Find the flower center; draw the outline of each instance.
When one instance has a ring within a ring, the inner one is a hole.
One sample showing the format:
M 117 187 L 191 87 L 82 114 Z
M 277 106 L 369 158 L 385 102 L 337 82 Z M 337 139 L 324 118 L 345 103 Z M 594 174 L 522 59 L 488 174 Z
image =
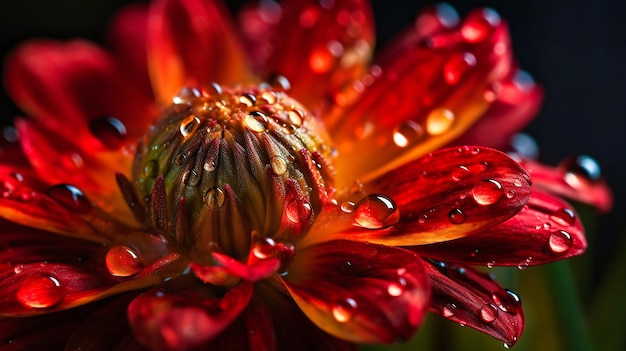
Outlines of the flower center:
M 332 170 L 327 162 L 329 150 L 317 120 L 280 88 L 273 88 L 266 84 L 254 87 L 226 89 L 214 84 L 204 89 L 184 88 L 140 142 L 134 162 L 132 180 L 146 214 L 145 221 L 161 230 L 197 263 L 209 263 L 211 252 L 217 251 L 244 261 L 253 245 L 267 239 L 283 242 L 293 242 L 306 233 L 332 189 L 330 183 Z

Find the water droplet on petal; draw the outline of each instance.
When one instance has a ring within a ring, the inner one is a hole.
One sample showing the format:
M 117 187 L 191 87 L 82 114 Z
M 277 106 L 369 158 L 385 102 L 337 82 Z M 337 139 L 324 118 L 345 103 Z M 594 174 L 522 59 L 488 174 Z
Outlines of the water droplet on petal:
M 470 68 L 476 65 L 476 59 L 474 55 L 468 52 L 458 54 L 451 57 L 445 64 L 443 69 L 443 73 L 445 81 L 449 84 L 456 84 L 466 73 Z
M 338 301 L 332 309 L 332 313 L 334 318 L 339 322 L 345 323 L 349 321 L 353 316 L 357 307 L 357 304 L 355 300 L 351 298 L 345 298 L 345 299 Z
M 394 225 L 398 223 L 400 218 L 400 213 L 398 208 L 394 201 L 384 195 L 378 194 L 373 194 L 367 196 L 358 202 L 354 211 L 354 222 L 359 226 L 370 229 L 378 229 Z
M 550 235 L 549 242 L 550 249 L 555 253 L 561 253 L 565 252 L 571 248 L 572 244 L 572 239 L 571 235 L 567 232 L 562 230 L 559 230 L 554 232 Z
M 474 186 L 473 191 L 473 197 L 476 202 L 480 205 L 492 205 L 499 201 L 504 194 L 502 186 L 499 182 L 493 179 L 484 179 Z
M 312 214 L 312 208 L 310 203 L 306 202 L 296 199 L 291 199 L 287 205 L 286 210 L 286 215 L 288 220 L 294 223 L 306 223 Z
M 249 129 L 259 133 L 263 132 L 267 129 L 268 119 L 266 115 L 258 111 L 252 111 L 244 117 L 244 123 Z
M 426 129 L 429 134 L 434 135 L 439 135 L 444 133 L 448 131 L 451 127 L 455 120 L 455 116 L 453 112 L 448 109 L 444 108 L 437 108 L 430 112 L 426 119 Z
M 87 212 L 93 208 L 93 206 L 91 202 L 82 191 L 73 185 L 65 184 L 60 184 L 49 188 L 46 192 L 47 194 L 65 207 L 83 213 Z
M 17 291 L 16 296 L 19 301 L 26 306 L 32 308 L 48 308 L 56 306 L 65 298 L 66 294 L 65 289 L 61 281 L 54 276 L 42 273 L 37 273 L 28 277 L 23 281 Z
M 456 312 L 457 308 L 456 304 L 450 303 L 444 306 L 442 310 L 442 315 L 447 318 L 454 316 Z
M 193 115 L 190 115 L 181 122 L 179 128 L 180 132 L 183 137 L 186 137 L 196 132 L 200 124 L 200 120 L 197 116 Z
M 449 212 L 448 217 L 449 221 L 453 224 L 462 224 L 465 220 L 465 214 L 464 214 L 461 209 L 455 208 Z
M 205 205 L 209 208 L 215 209 L 220 208 L 223 204 L 225 200 L 225 196 L 223 191 L 219 188 L 210 188 L 204 195 L 204 201 Z
M 21 173 L 17 172 L 10 172 L 2 181 L 2 186 L 3 190 L 5 190 L 9 192 L 11 192 L 17 189 L 24 180 L 23 176 Z
M 388 285 L 388 287 L 387 291 L 390 296 L 396 297 L 401 295 L 405 292 L 407 282 L 404 278 L 400 277 L 397 282 L 393 282 Z
M 90 120 L 88 126 L 91 133 L 97 138 L 107 147 L 113 149 L 120 147 L 127 136 L 127 130 L 123 122 L 112 116 L 106 116 Z
M 417 123 L 413 121 L 406 121 L 398 126 L 394 132 L 393 139 L 396 145 L 400 147 L 405 147 L 418 140 L 422 138 L 424 134 L 422 127 Z
M 527 257 L 527 258 L 521 261 L 517 266 L 519 270 L 523 270 L 527 269 L 530 265 L 532 261 L 532 257 Z
M 595 182 L 601 178 L 601 169 L 597 162 L 592 158 L 588 156 L 581 156 L 573 158 L 568 158 L 562 161 L 558 166 L 565 171 L 565 179 L 567 183 L 574 187 L 578 187 L 582 181 Z
M 481 308 L 480 313 L 481 318 L 484 322 L 491 323 L 496 320 L 496 319 L 498 315 L 498 308 L 492 304 L 486 304 Z
M 110 248 L 106 256 L 106 265 L 108 270 L 111 275 L 121 277 L 127 277 L 135 275 L 142 271 L 144 268 L 143 262 L 138 252 L 132 247 L 125 245 L 117 245 Z
M 465 179 L 471 175 L 471 171 L 465 166 L 464 167 L 463 165 L 456 168 L 451 172 L 451 176 L 454 181 L 460 181 L 464 179 Z
M 563 208 L 556 211 L 552 214 L 550 218 L 555 222 L 561 225 L 565 226 L 569 226 L 573 225 L 576 221 L 576 215 L 572 209 L 568 208 Z
M 356 206 L 354 202 L 350 201 L 346 201 L 341 204 L 340 209 L 345 213 L 352 213 L 354 210 Z
M 281 156 L 279 155 L 275 155 L 277 156 L 272 156 L 270 159 L 270 164 L 273 172 L 277 175 L 282 175 L 286 173 L 288 169 L 287 161 Z
M 173 103 L 176 104 L 186 104 L 191 102 L 198 98 L 202 95 L 200 91 L 198 89 L 189 87 L 183 87 L 177 94 L 173 99 Z
M 493 28 L 500 24 L 500 17 L 496 11 L 487 8 L 480 11 L 471 13 L 466 19 L 461 29 L 461 34 L 466 41 L 470 43 L 476 43 L 482 41 L 489 35 Z
M 266 259 L 274 256 L 276 252 L 276 245 L 275 241 L 271 238 L 263 238 L 253 245 L 252 249 L 253 255 L 260 259 Z

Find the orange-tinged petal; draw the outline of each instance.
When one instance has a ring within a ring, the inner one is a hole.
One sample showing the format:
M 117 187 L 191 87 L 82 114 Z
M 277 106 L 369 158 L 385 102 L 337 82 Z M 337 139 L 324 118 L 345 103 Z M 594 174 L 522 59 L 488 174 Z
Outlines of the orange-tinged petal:
M 529 199 L 531 193 L 529 176 L 521 166 L 507 155 L 494 149 L 473 147 L 459 147 L 439 150 L 395 170 L 389 172 L 364 185 L 364 192 L 372 194 L 380 194 L 389 200 L 390 208 L 398 208 L 399 216 L 392 222 L 382 222 L 377 226 L 367 226 L 363 219 L 356 221 L 354 229 L 346 231 L 341 235 L 352 240 L 370 241 L 388 245 L 409 246 L 426 244 L 450 240 L 474 234 L 486 228 L 497 225 L 519 212 Z M 351 214 L 355 215 L 366 210 L 358 205 Z
M 426 153 L 441 147 L 460 135 L 478 120 L 487 110 L 491 102 L 485 99 L 485 92 L 504 77 L 510 69 L 511 57 L 507 26 L 496 14 L 485 10 L 471 14 L 459 28 L 436 34 L 389 62 L 382 62 L 380 66 L 375 66 L 371 75 L 364 78 L 362 93 L 345 113 L 341 109 L 332 112 L 328 121 L 328 129 L 338 149 L 338 158 L 336 164 L 339 186 L 348 184 L 356 179 L 366 181 Z M 477 22 L 487 23 L 483 34 L 474 40 L 463 37 L 463 29 Z
M 523 312 L 521 308 L 521 302 L 516 294 L 508 290 L 503 289 L 487 274 L 475 270 L 467 266 L 447 264 L 443 262 L 428 261 L 425 266 L 431 282 L 432 294 L 431 311 L 457 323 L 468 326 L 483 332 L 506 343 L 509 347 L 515 345 L 522 333 L 524 326 Z
M 429 257 L 441 260 L 491 266 L 517 266 L 521 268 L 553 262 L 582 254 L 587 246 L 583 228 L 579 218 L 573 208 L 560 198 L 535 190 L 526 206 L 517 215 L 503 223 L 474 235 L 447 242 L 412 247 L 411 250 L 417 252 L 423 257 Z
M 330 334 L 349 341 L 371 343 L 389 343 L 410 338 L 422 320 L 429 301 L 429 290 L 427 278 L 420 262 L 411 252 L 402 249 L 343 240 L 338 240 L 307 247 L 299 252 L 284 278 L 285 285 L 300 308 L 317 326 Z
M 210 0 L 161 0 L 155 2 L 150 8 L 148 36 L 148 47 L 149 69 L 158 100 L 165 106 L 171 104 L 172 99 L 182 87 L 192 85 L 207 85 L 213 82 L 226 85 L 240 84 L 250 80 L 245 54 L 242 45 L 225 6 L 220 1 Z
M 272 51 L 265 68 L 265 74 L 279 74 L 284 76 L 291 82 L 292 88 L 290 94 L 306 106 L 315 107 L 329 90 L 337 89 L 346 83 L 361 76 L 365 71 L 373 50 L 374 38 L 373 15 L 368 1 L 358 0 L 349 0 L 322 2 L 311 0 L 294 0 L 283 2 L 281 19 L 275 28 Z
M 567 198 L 592 205 L 604 212 L 610 211 L 613 205 L 613 195 L 605 180 L 601 177 L 600 168 L 594 159 L 588 156 L 580 156 L 578 157 L 565 159 L 558 167 L 551 167 L 529 159 L 525 159 L 521 160 L 521 164 L 526 168 L 531 175 L 533 180 L 534 186 L 543 191 L 554 193 Z
M 167 292 L 156 289 L 145 293 L 139 296 L 131 302 L 128 308 L 128 319 L 134 334 L 140 343 L 153 349 L 166 350 L 188 350 L 204 345 L 223 331 L 238 317 L 247 306 L 252 295 L 252 284 L 244 283 L 228 290 L 222 297 L 214 296 L 205 296 L 194 290 L 188 290 Z

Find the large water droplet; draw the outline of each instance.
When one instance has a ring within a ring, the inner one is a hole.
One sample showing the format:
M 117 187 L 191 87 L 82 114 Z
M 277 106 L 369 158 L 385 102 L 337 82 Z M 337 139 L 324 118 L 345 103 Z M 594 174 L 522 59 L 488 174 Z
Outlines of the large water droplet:
M 516 315 L 521 309 L 521 300 L 517 294 L 510 290 L 504 289 L 499 292 L 494 292 L 492 295 L 492 301 L 503 311 L 508 313 L 512 315 Z
M 90 211 L 93 207 L 91 202 L 82 191 L 73 185 L 65 184 L 60 184 L 49 188 L 46 192 L 47 194 L 65 207 L 83 213 Z
M 480 316 L 483 321 L 487 323 L 491 323 L 495 321 L 498 315 L 498 308 L 492 304 L 486 304 L 481 308 L 480 312 Z
M 288 220 L 294 223 L 306 223 L 312 214 L 312 208 L 309 202 L 304 202 L 297 199 L 293 199 L 289 201 L 286 207 L 286 215 Z
M 453 224 L 462 224 L 465 220 L 466 219 L 465 215 L 460 208 L 455 208 L 449 212 L 448 217 L 449 221 Z
M 394 225 L 398 223 L 400 218 L 400 212 L 394 201 L 384 195 L 378 194 L 372 194 L 367 196 L 358 202 L 353 213 L 354 213 L 354 222 L 359 226 L 370 229 L 378 229 Z
M 190 115 L 181 122 L 180 125 L 179 130 L 182 136 L 185 137 L 195 133 L 200 125 L 201 121 L 198 117 L 194 115 Z
M 479 11 L 471 13 L 466 19 L 461 29 L 461 34 L 466 41 L 470 43 L 476 43 L 485 39 L 500 22 L 500 17 L 496 11 L 488 8 Z
M 21 284 L 17 291 L 16 296 L 18 300 L 24 305 L 31 308 L 48 308 L 53 307 L 60 303 L 65 298 L 66 294 L 65 289 L 61 281 L 52 275 L 41 273 L 37 273 L 26 278 Z
M 127 136 L 127 130 L 123 122 L 112 116 L 106 116 L 90 120 L 88 125 L 90 132 L 104 144 L 107 148 L 115 149 L 121 146 Z
M 584 155 L 577 157 L 564 159 L 558 166 L 565 171 L 565 181 L 573 187 L 577 187 L 581 184 L 579 183 L 587 181 L 594 182 L 601 178 L 601 170 L 599 164 L 592 158 Z
M 353 316 L 357 307 L 357 304 L 355 300 L 351 298 L 346 298 L 339 301 L 333 306 L 332 311 L 333 317 L 339 322 L 345 323 L 349 321 Z
M 121 277 L 127 277 L 135 275 L 142 271 L 144 268 L 144 264 L 138 252 L 132 247 L 125 245 L 117 245 L 110 248 L 106 256 L 106 265 L 108 270 L 111 275 Z
M 438 135 L 442 134 L 446 132 L 450 129 L 453 124 L 455 120 L 455 116 L 453 112 L 448 109 L 444 108 L 437 108 L 430 112 L 426 119 L 426 129 L 429 134 L 434 135 Z
M 549 238 L 549 246 L 551 250 L 555 253 L 561 253 L 565 252 L 571 248 L 572 244 L 572 239 L 571 235 L 567 232 L 562 230 L 559 230 L 552 233 Z
M 496 203 L 504 195 L 504 191 L 502 185 L 497 181 L 493 179 L 484 179 L 474 186 L 472 194 L 475 201 L 480 205 L 492 205 Z
M 271 238 L 262 238 L 255 243 L 252 248 L 252 252 L 257 258 L 262 259 L 266 259 L 272 257 L 276 254 L 276 242 Z
M 268 123 L 268 119 L 266 115 L 258 111 L 252 111 L 244 117 L 244 123 L 249 129 L 260 133 L 265 131 Z
M 393 139 L 396 145 L 400 147 L 405 147 L 419 140 L 424 136 L 424 132 L 421 126 L 417 123 L 413 121 L 406 121 L 398 126 L 395 131 L 393 135 Z
M 445 81 L 449 84 L 456 84 L 467 72 L 470 68 L 476 65 L 476 59 L 474 55 L 469 52 L 458 54 L 451 57 L 445 64 L 443 69 L 443 73 Z
M 219 188 L 210 188 L 204 195 L 204 201 L 205 205 L 209 208 L 215 209 L 219 208 L 224 204 L 225 198 L 224 192 Z

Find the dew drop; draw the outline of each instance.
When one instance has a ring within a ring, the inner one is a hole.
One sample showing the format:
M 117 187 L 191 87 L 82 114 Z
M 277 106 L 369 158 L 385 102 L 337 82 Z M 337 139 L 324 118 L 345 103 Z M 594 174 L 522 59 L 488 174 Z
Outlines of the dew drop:
M 297 126 L 301 126 L 304 120 L 304 114 L 301 110 L 297 109 L 293 110 L 291 110 L 287 112 L 288 119 L 291 124 Z
M 244 117 L 244 123 L 249 129 L 254 131 L 260 133 L 265 131 L 267 127 L 268 119 L 266 115 L 258 111 L 252 111 Z
M 19 264 L 14 267 L 14 272 L 15 274 L 19 274 L 23 272 L 25 267 L 24 266 L 23 264 Z
M 465 166 L 464 167 L 463 165 L 456 168 L 451 172 L 451 176 L 454 181 L 461 181 L 465 179 L 471 175 L 471 171 Z
M 37 273 L 26 278 L 21 284 L 17 291 L 16 296 L 19 301 L 24 305 L 31 308 L 36 308 L 40 309 L 53 307 L 62 302 L 66 295 L 65 289 L 61 281 L 52 275 L 41 273 Z
M 582 181 L 586 181 L 595 182 L 601 178 L 601 169 L 597 162 L 592 158 L 588 156 L 580 156 L 573 158 L 568 158 L 564 160 L 559 164 L 559 168 L 563 169 L 565 173 L 565 179 L 567 183 L 574 187 L 578 187 Z
M 569 226 L 573 225 L 576 221 L 576 215 L 572 209 L 568 208 L 561 208 L 553 213 L 550 218 L 556 223 L 565 226 Z
M 266 259 L 274 256 L 276 252 L 276 245 L 275 241 L 271 238 L 265 237 L 267 238 L 263 238 L 254 244 L 252 248 L 252 252 L 257 258 L 262 259 Z
M 474 186 L 472 193 L 474 199 L 477 204 L 482 205 L 493 205 L 503 197 L 504 193 L 502 186 L 499 182 L 493 179 L 484 179 Z
M 107 148 L 115 149 L 121 146 L 127 136 L 127 130 L 124 124 L 117 118 L 110 116 L 106 116 L 98 118 L 89 121 L 88 125 L 90 132 L 104 144 Z
M 1 184 L 3 189 L 8 191 L 11 192 L 17 189 L 24 180 L 24 178 L 22 174 L 18 172 L 11 172 L 3 179 Z
M 268 80 L 269 85 L 275 89 L 275 90 L 286 91 L 290 90 L 291 88 L 291 84 L 289 80 L 284 76 L 279 74 L 271 74 Z
M 339 301 L 333 306 L 332 311 L 333 317 L 339 322 L 345 323 L 349 321 L 353 316 L 357 307 L 357 304 L 355 300 L 351 298 L 346 298 Z
M 549 238 L 549 246 L 551 250 L 555 253 L 561 253 L 565 252 L 571 248 L 572 244 L 572 239 L 571 235 L 567 232 L 562 230 L 559 230 L 552 233 Z
M 467 72 L 470 68 L 476 65 L 476 59 L 474 55 L 468 52 L 458 54 L 451 57 L 445 64 L 443 68 L 443 74 L 444 78 L 447 83 L 452 85 L 457 83 Z
M 253 94 L 247 93 L 249 94 L 245 94 L 239 97 L 239 103 L 247 107 L 251 107 L 255 105 L 256 101 L 256 96 L 253 95 Z
M 413 121 L 406 121 L 398 126 L 395 131 L 393 135 L 393 139 L 396 145 L 400 147 L 405 147 L 409 145 L 422 138 L 424 134 L 422 127 L 417 123 Z
M 354 211 L 355 207 L 356 206 L 354 202 L 350 201 L 345 201 L 347 202 L 343 202 L 340 207 L 341 211 L 345 213 L 351 213 Z
M 219 188 L 210 188 L 204 195 L 204 202 L 207 207 L 215 209 L 219 208 L 224 204 L 225 198 L 224 192 Z
M 521 310 L 521 300 L 519 296 L 514 292 L 507 289 L 503 289 L 499 292 L 494 292 L 492 295 L 492 300 L 499 309 L 512 315 L 517 315 Z
M 481 308 L 480 312 L 480 316 L 483 321 L 487 323 L 491 323 L 495 321 L 498 315 L 498 308 L 492 304 L 486 304 Z
M 397 297 L 403 294 L 406 288 L 406 284 L 407 284 L 406 280 L 404 278 L 400 277 L 397 282 L 389 283 L 387 291 L 390 296 Z
M 200 125 L 200 120 L 197 116 L 193 115 L 190 115 L 182 121 L 179 128 L 180 132 L 183 137 L 186 137 L 196 132 L 198 128 Z
M 354 211 L 354 222 L 359 226 L 369 229 L 378 229 L 394 225 L 398 223 L 400 218 L 400 213 L 398 208 L 394 201 L 384 195 L 378 194 L 372 194 L 365 197 L 356 204 Z
M 117 245 L 110 248 L 106 256 L 106 265 L 108 270 L 111 275 L 121 277 L 127 277 L 135 275 L 142 271 L 144 268 L 144 264 L 138 252 L 132 247 L 125 245 Z
M 454 316 L 456 312 L 457 308 L 457 306 L 453 303 L 449 303 L 444 306 L 442 310 L 442 315 L 447 318 Z
M 270 159 L 270 164 L 273 172 L 277 175 L 282 175 L 286 173 L 288 169 L 287 161 L 281 156 L 279 155 L 275 155 L 277 156 L 272 156 Z
M 455 208 L 449 212 L 448 217 L 449 221 L 453 224 L 462 224 L 465 220 L 466 219 L 465 215 L 462 211 L 461 209 Z
M 500 17 L 496 11 L 487 8 L 480 11 L 471 13 L 467 18 L 461 29 L 461 35 L 468 43 L 476 43 L 482 41 L 489 35 L 493 28 L 500 24 Z
M 177 94 L 173 99 L 173 103 L 176 104 L 186 104 L 190 103 L 201 96 L 202 95 L 200 91 L 198 89 L 189 87 L 183 87 Z
M 530 265 L 532 261 L 532 257 L 527 257 L 527 258 L 521 261 L 520 262 L 517 267 L 518 267 L 519 270 L 523 270 L 527 269 Z
M 309 202 L 304 202 L 297 199 L 293 199 L 289 201 L 286 207 L 286 215 L 288 220 L 294 223 L 302 223 L 307 221 L 311 216 L 312 212 L 312 208 Z
M 431 111 L 428 115 L 426 119 L 426 129 L 429 134 L 434 135 L 439 135 L 444 133 L 448 131 L 451 127 L 455 120 L 455 116 L 453 112 L 448 109 L 444 108 L 438 108 Z
M 496 262 L 494 261 L 489 261 L 491 262 L 487 262 L 486 265 L 488 268 L 492 268 L 495 267 Z
M 65 207 L 83 213 L 87 212 L 93 208 L 92 203 L 80 189 L 72 185 L 66 184 L 59 184 L 49 188 L 46 192 L 47 194 Z

